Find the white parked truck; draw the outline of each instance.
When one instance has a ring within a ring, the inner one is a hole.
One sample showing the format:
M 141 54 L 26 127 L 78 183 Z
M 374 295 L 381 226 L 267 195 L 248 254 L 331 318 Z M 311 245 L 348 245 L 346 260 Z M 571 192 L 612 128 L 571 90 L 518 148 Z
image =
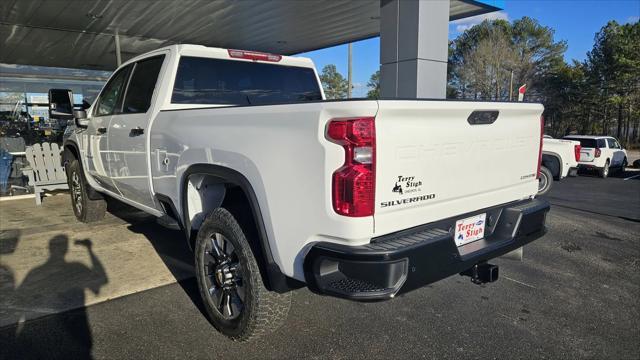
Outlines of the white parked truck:
M 72 96 L 68 90 L 50 90 L 51 116 L 74 117 L 76 126 L 66 133 L 63 158 L 71 188 L 73 210 L 80 221 L 96 221 L 104 215 L 106 195 L 157 216 L 162 224 L 182 229 L 195 257 L 195 271 L 204 303 L 212 324 L 231 339 L 243 340 L 268 332 L 283 322 L 290 306 L 291 290 L 305 285 L 317 293 L 357 300 L 384 300 L 455 274 L 469 275 L 476 284 L 497 280 L 498 268 L 487 262 L 543 236 L 548 203 L 536 198 L 541 152 L 541 104 L 467 102 L 430 100 L 376 100 L 326 101 L 314 65 L 309 59 L 238 50 L 231 50 L 177 44 L 129 60 L 116 70 L 90 108 L 69 114 L 62 111 Z
M 577 176 L 578 167 L 578 163 L 580 156 L 581 147 L 580 142 L 571 140 L 555 139 L 546 135 L 543 137 L 542 160 L 542 164 L 539 179 L 539 190 L 538 195 L 545 195 L 551 188 L 554 180 L 560 181 L 568 176 L 572 177 Z

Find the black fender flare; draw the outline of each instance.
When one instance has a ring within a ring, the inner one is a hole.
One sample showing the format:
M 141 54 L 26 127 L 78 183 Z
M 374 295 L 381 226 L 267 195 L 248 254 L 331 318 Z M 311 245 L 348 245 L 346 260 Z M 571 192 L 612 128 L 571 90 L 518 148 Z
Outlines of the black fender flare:
M 185 235 L 190 245 L 195 235 L 191 229 L 191 225 L 188 213 L 188 208 L 187 189 L 189 176 L 200 174 L 215 177 L 227 183 L 231 183 L 240 187 L 245 194 L 249 202 L 257 231 L 258 231 L 259 243 L 261 250 L 265 273 L 263 278 L 267 283 L 265 284 L 268 289 L 279 292 L 285 292 L 298 287 L 295 280 L 288 277 L 282 273 L 279 266 L 274 260 L 268 236 L 257 197 L 252 185 L 246 177 L 239 172 L 229 168 L 217 165 L 209 164 L 195 164 L 188 167 L 183 174 L 181 181 L 180 205 L 182 210 L 182 223 Z
M 83 165 L 81 157 L 81 153 L 78 146 L 76 142 L 70 140 L 66 140 L 63 144 L 63 149 L 61 159 L 61 165 L 65 170 L 65 175 L 67 170 L 67 165 L 70 159 L 68 159 L 68 152 L 71 152 L 76 158 L 79 162 L 80 168 L 82 169 L 83 177 L 85 171 Z M 85 183 L 87 186 L 87 194 L 90 200 L 100 200 L 105 198 L 97 191 L 89 185 L 85 178 Z
M 543 151 L 542 156 L 546 156 L 553 157 L 558 163 L 558 171 L 557 178 L 558 180 L 562 178 L 563 168 L 563 164 L 561 156 L 558 154 L 553 152 Z M 552 173 L 552 174 L 555 178 L 556 175 Z M 553 169 L 549 169 L 550 171 Z M 544 159 L 543 162 L 544 164 Z
M 61 158 L 61 164 L 66 170 L 66 166 L 69 160 L 68 157 L 68 152 L 72 152 L 75 157 L 79 160 L 80 160 L 80 153 L 78 145 L 73 141 L 69 140 L 65 140 L 63 144 L 63 150 Z M 82 167 L 82 163 L 81 161 L 81 165 Z

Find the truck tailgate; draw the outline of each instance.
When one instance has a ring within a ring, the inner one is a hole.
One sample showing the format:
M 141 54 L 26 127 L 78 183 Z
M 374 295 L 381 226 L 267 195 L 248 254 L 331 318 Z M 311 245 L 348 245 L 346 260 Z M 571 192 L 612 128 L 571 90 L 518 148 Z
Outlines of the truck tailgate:
M 376 130 L 376 185 L 375 234 L 381 235 L 488 207 L 533 196 L 537 191 L 537 171 L 540 141 L 542 104 L 461 102 L 418 100 L 381 100 L 375 122 Z

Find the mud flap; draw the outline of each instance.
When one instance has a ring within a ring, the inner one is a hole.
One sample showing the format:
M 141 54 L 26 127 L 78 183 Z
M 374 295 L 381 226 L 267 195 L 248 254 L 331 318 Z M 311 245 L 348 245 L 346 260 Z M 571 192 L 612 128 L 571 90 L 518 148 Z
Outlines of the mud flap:
M 513 260 L 522 261 L 523 259 L 523 247 L 520 247 L 500 257 L 501 258 L 503 258 Z

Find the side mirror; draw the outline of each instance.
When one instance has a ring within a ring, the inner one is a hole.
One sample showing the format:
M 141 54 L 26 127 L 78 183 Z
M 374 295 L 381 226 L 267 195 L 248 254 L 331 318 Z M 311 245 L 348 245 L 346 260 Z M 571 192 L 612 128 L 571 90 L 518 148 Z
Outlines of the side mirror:
M 68 120 L 73 118 L 73 95 L 71 90 L 65 89 L 50 89 L 48 94 L 49 106 L 49 119 L 55 119 Z
M 88 127 L 89 123 L 89 121 L 87 118 L 87 114 L 85 110 L 74 110 L 73 113 L 73 118 L 74 116 L 76 126 L 80 128 L 84 128 Z

